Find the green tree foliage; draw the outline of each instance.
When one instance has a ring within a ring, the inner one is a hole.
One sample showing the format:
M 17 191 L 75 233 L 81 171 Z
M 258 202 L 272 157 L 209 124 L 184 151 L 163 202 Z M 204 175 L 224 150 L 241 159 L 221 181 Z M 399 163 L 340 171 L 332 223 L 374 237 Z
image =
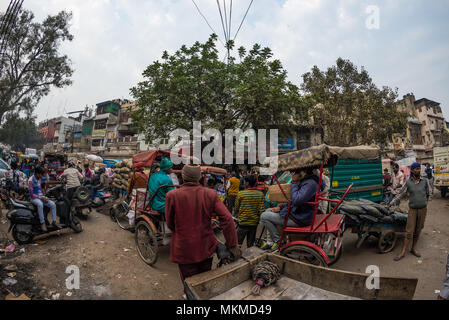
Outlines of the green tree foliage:
M 72 14 L 63 11 L 54 16 L 49 16 L 41 23 L 34 22 L 34 15 L 31 11 L 21 10 L 14 25 L 10 31 L 8 44 L 5 55 L 0 58 L 1 67 L 0 82 L 0 96 L 0 125 L 6 115 L 23 111 L 30 114 L 41 98 L 49 93 L 51 86 L 62 88 L 71 84 L 70 78 L 73 72 L 70 66 L 70 61 L 66 55 L 62 55 L 58 52 L 60 45 L 63 41 L 70 41 L 74 39 L 69 30 L 69 24 Z M 0 15 L 0 21 L 5 18 L 4 14 Z
M 240 128 L 245 130 L 251 126 L 255 129 L 266 128 L 282 125 L 283 129 L 306 115 L 300 96 L 298 87 L 287 81 L 287 74 L 279 60 L 272 59 L 272 51 L 268 48 L 262 48 L 257 44 L 248 52 L 242 47 L 238 49 L 240 62 L 232 56 L 228 64 L 220 60 L 216 46 L 217 36 L 213 34 L 205 43 L 195 42 L 191 47 L 183 46 L 171 56 L 165 51 L 160 61 L 155 61 L 143 71 L 144 80 L 129 90 L 137 102 L 138 110 L 132 114 L 133 121 L 137 124 L 139 132 L 144 132 L 147 142 L 168 136 L 169 132 L 177 128 L 191 130 L 193 121 L 202 121 L 203 128 L 213 127 L 220 130 Z
M 10 114 L 5 117 L 5 121 L 0 131 L 0 141 L 11 146 L 12 150 L 24 152 L 26 148 L 37 148 L 44 144 L 44 140 L 41 134 L 37 132 L 37 128 L 34 117 L 19 118 L 21 117 L 17 114 Z
M 331 145 L 350 146 L 365 144 L 376 144 L 384 147 L 390 141 L 393 133 L 405 134 L 407 123 L 407 114 L 398 110 L 397 105 L 397 91 L 387 87 L 378 88 L 373 82 L 366 70 L 362 67 L 360 71 L 351 61 L 339 58 L 335 65 L 323 71 L 316 66 L 302 76 L 303 81 L 301 88 L 306 95 L 309 107 L 309 112 L 314 125 L 320 126 L 324 133 L 324 142 Z

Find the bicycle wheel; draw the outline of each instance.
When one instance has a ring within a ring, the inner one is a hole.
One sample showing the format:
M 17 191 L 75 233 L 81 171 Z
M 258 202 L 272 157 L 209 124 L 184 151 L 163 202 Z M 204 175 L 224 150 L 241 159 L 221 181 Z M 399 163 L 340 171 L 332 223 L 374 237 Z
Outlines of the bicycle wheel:
M 158 255 L 158 244 L 157 237 L 155 233 L 150 226 L 146 221 L 139 221 L 136 227 L 135 236 L 136 248 L 142 260 L 147 264 L 151 266 L 157 261 Z

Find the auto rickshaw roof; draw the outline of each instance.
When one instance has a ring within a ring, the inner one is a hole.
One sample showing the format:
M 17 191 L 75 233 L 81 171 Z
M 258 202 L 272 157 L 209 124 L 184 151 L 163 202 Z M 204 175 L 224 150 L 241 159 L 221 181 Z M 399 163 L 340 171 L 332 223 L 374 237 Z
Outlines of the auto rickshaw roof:
M 298 170 L 303 168 L 318 167 L 323 164 L 325 167 L 336 165 L 338 158 L 349 159 L 358 159 L 373 160 L 379 158 L 380 152 L 377 147 L 364 146 L 348 147 L 339 147 L 322 144 L 322 145 L 312 147 L 284 154 L 277 157 L 272 157 L 271 161 L 278 161 L 278 172 Z

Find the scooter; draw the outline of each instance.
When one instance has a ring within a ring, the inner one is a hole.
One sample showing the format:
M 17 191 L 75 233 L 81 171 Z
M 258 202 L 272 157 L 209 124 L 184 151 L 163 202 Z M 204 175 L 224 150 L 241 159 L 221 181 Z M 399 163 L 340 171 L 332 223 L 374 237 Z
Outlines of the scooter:
M 79 219 L 73 216 L 69 201 L 65 196 L 64 185 L 60 185 L 48 190 L 46 197 L 56 199 L 55 203 L 60 224 L 56 227 L 50 224 L 47 218 L 50 211 L 50 208 L 44 206 L 44 216 L 47 227 L 47 231 L 42 231 L 36 206 L 30 202 L 16 200 L 10 197 L 6 193 L 2 193 L 2 200 L 8 203 L 11 209 L 6 216 L 10 222 L 8 232 L 12 232 L 13 239 L 19 244 L 24 244 L 31 243 L 35 236 L 45 234 L 62 229 L 69 228 L 73 229 L 77 233 L 82 232 L 83 228 Z

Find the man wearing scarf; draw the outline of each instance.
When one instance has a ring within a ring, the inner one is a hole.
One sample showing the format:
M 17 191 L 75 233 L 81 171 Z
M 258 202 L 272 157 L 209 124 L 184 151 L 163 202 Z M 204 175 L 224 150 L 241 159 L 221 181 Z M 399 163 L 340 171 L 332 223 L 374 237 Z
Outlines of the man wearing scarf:
M 410 252 L 417 257 L 421 257 L 421 254 L 416 251 L 416 247 L 420 233 L 424 226 L 427 210 L 427 206 L 430 195 L 430 187 L 428 179 L 421 176 L 421 167 L 419 163 L 416 162 L 411 165 L 411 176 L 404 184 L 394 199 L 390 202 L 389 206 L 395 203 L 406 194 L 409 193 L 409 209 L 406 228 L 406 235 L 401 253 L 393 260 L 398 261 L 405 257 L 405 252 L 410 241 L 413 237 L 412 247 Z
M 219 198 L 215 190 L 204 187 L 199 183 L 201 176 L 201 168 L 197 165 L 184 165 L 182 172 L 182 176 L 184 183 L 181 187 L 168 193 L 166 197 L 166 222 L 172 233 L 170 256 L 171 261 L 178 264 L 182 281 L 187 278 L 197 274 L 211 270 L 212 264 L 212 257 L 217 248 L 219 243 L 215 237 L 211 223 L 211 219 L 218 216 L 220 223 L 226 242 L 226 246 L 237 260 L 241 255 L 241 252 L 237 245 L 237 233 L 232 216 L 224 204 Z
M 165 211 L 166 194 L 170 191 L 174 189 L 173 183 L 169 175 L 174 164 L 167 158 L 162 158 L 159 171 L 150 175 L 150 178 L 148 184 L 149 198 L 150 200 L 155 193 L 155 195 L 151 204 L 152 209 L 162 213 L 166 212 Z M 163 185 L 166 185 L 170 187 L 158 188 Z

